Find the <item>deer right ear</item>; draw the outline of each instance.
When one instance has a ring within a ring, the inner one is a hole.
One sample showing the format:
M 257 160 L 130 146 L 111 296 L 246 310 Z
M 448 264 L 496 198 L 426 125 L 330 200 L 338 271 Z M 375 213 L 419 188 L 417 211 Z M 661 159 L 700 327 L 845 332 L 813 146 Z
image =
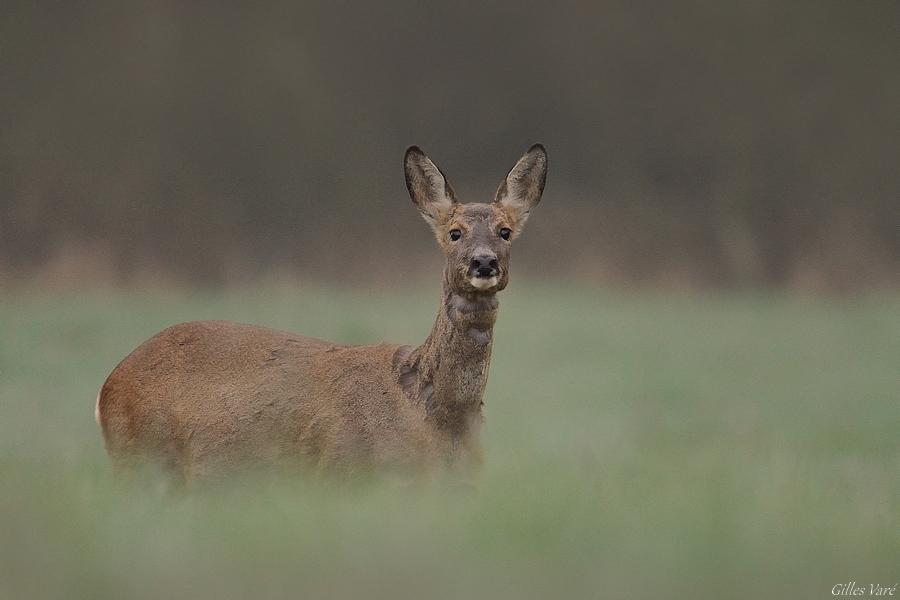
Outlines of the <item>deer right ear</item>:
M 418 146 L 412 146 L 406 150 L 404 161 L 406 183 L 411 199 L 431 227 L 435 228 L 448 217 L 456 200 L 453 190 L 440 170 Z

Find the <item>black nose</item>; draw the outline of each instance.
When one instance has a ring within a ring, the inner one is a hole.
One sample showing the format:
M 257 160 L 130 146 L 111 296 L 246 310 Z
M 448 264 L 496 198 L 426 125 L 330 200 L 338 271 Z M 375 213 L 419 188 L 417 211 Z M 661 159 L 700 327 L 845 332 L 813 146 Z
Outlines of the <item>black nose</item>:
M 470 264 L 470 271 L 477 277 L 483 277 L 485 278 L 497 276 L 498 272 L 498 262 L 496 256 L 490 255 L 480 255 L 473 258 Z

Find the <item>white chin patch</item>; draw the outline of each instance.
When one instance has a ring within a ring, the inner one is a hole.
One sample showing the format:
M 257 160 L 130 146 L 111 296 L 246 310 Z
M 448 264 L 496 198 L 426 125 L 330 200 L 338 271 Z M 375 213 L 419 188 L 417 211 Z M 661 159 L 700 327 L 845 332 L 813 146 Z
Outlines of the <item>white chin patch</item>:
M 481 290 L 485 290 L 496 286 L 498 282 L 497 276 L 493 277 L 487 278 L 482 278 L 470 277 L 470 284 L 476 289 Z

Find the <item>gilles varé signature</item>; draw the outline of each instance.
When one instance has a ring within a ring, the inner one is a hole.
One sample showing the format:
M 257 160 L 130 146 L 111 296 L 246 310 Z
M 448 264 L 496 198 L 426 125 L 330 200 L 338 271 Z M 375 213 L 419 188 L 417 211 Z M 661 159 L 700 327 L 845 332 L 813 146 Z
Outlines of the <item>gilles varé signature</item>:
M 883 585 L 875 583 L 865 584 L 860 584 L 851 580 L 851 582 L 835 584 L 831 590 L 831 596 L 865 596 L 876 597 L 895 596 L 897 590 L 898 584 L 896 583 L 891 586 Z

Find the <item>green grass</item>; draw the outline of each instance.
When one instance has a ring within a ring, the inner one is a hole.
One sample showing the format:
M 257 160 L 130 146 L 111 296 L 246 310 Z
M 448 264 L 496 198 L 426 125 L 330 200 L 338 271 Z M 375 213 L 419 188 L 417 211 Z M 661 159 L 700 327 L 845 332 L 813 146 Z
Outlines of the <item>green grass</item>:
M 407 489 L 387 484 L 337 486 L 300 480 L 248 482 L 172 497 L 146 489 L 115 486 L 92 413 L 95 394 L 112 367 L 135 346 L 168 323 L 217 317 L 257 323 L 346 342 L 423 340 L 437 308 L 437 289 L 412 292 L 278 288 L 224 294 L 176 292 L 18 295 L 0 301 L 0 598 L 10 598 L 465 598 L 827 598 L 840 582 L 895 584 L 900 571 L 900 298 L 829 302 L 764 296 L 665 297 L 608 295 L 593 289 L 553 289 L 519 281 L 503 296 L 486 399 L 486 465 L 477 490 L 466 492 L 435 486 Z

